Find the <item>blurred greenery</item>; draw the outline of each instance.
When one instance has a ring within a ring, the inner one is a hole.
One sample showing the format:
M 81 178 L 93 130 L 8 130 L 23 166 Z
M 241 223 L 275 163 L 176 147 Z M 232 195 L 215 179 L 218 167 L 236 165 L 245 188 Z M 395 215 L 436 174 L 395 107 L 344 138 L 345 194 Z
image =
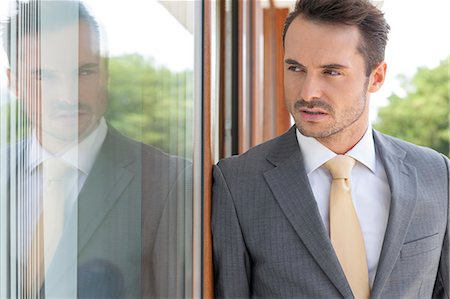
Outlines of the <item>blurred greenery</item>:
M 414 76 L 410 80 L 402 76 L 402 86 L 406 93 L 405 97 L 394 94 L 389 97 L 389 104 L 378 111 L 378 120 L 373 126 L 382 132 L 411 142 L 420 145 L 430 147 L 446 155 L 450 156 L 450 136 L 449 111 L 450 93 L 449 89 L 450 81 L 449 72 L 450 74 L 449 58 L 441 62 L 436 68 L 419 68 Z
M 193 79 L 191 71 L 173 72 L 163 67 L 156 67 L 153 59 L 145 58 L 138 54 L 130 54 L 109 58 L 109 68 L 108 109 L 106 117 L 111 125 L 126 135 L 147 144 L 153 145 L 168 153 L 189 158 L 192 154 L 193 136 Z
M 23 112 L 24 108 L 21 101 L 11 100 L 11 96 L 9 93 L 5 93 L 5 96 L 8 100 L 0 106 L 0 140 L 8 145 L 12 141 L 16 142 L 23 139 L 27 137 L 30 131 L 31 126 L 30 123 Z M 0 144 L 1 149 L 5 144 Z

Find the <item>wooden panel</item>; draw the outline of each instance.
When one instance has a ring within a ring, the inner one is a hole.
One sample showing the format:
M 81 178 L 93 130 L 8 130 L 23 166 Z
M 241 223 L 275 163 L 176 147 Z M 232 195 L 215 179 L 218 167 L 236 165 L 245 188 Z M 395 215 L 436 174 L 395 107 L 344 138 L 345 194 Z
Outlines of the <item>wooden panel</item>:
M 251 1 L 238 1 L 238 29 L 239 27 L 238 36 L 238 104 L 238 150 L 239 154 L 244 152 L 250 148 L 251 132 L 250 112 L 250 108 L 249 87 L 250 89 L 249 78 L 250 73 L 249 66 L 250 34 L 249 28 L 250 20 L 250 7 Z
M 263 11 L 261 7 L 261 1 L 253 1 L 251 9 L 251 72 L 251 113 L 252 127 L 251 146 L 255 146 L 263 141 L 264 119 L 264 110 L 263 89 L 263 83 L 264 74 L 263 72 L 264 66 L 260 64 L 263 62 L 263 50 L 260 44 L 261 39 L 263 36 Z
M 264 10 L 264 140 L 270 139 L 281 134 L 290 127 L 290 117 L 284 102 L 284 74 L 283 67 L 284 51 L 282 47 L 282 31 L 284 22 L 286 17 L 289 12 L 287 8 L 278 9 L 278 8 L 271 7 Z
M 226 29 L 226 22 L 225 1 L 220 1 L 218 6 L 219 12 L 219 29 L 218 27 L 219 34 L 219 38 L 218 45 L 220 61 L 219 62 L 219 68 L 218 72 L 219 76 L 218 80 L 219 98 L 219 106 L 218 104 L 219 114 L 218 126 L 219 132 L 219 158 L 225 157 L 225 119 L 226 121 L 225 112 L 225 80 L 226 72 L 225 51 Z
M 264 98 L 264 107 L 263 116 L 264 120 L 263 135 L 263 140 L 267 140 L 275 136 L 275 124 L 274 124 L 276 108 L 274 104 L 274 100 L 276 91 L 275 78 L 276 74 L 275 72 L 274 59 L 276 51 L 276 43 L 274 43 L 275 27 L 274 29 L 273 21 L 275 14 L 275 9 L 265 9 L 263 13 L 264 31 Z
M 246 151 L 252 146 L 261 143 L 264 139 L 264 111 L 263 90 L 263 50 L 260 44 L 261 39 L 263 36 L 263 12 L 261 6 L 261 2 L 256 0 L 250 1 L 239 1 L 239 69 L 239 153 Z
M 290 115 L 286 108 L 285 104 L 284 85 L 284 50 L 282 47 L 282 35 L 283 25 L 286 18 L 289 12 L 290 11 L 286 8 L 282 9 L 276 9 L 274 24 L 275 31 L 273 43 L 276 45 L 275 66 L 276 79 L 275 83 L 276 87 L 275 99 L 276 103 L 276 128 L 275 132 L 276 136 L 280 135 L 290 128 Z
M 204 2 L 204 28 L 203 35 L 204 39 L 203 52 L 203 72 L 204 76 L 203 83 L 203 155 L 203 180 L 204 184 L 203 193 L 203 276 L 203 298 L 214 298 L 213 283 L 212 246 L 211 225 L 211 210 L 212 188 L 212 168 L 211 145 L 211 99 L 211 49 L 211 4 L 210 0 Z

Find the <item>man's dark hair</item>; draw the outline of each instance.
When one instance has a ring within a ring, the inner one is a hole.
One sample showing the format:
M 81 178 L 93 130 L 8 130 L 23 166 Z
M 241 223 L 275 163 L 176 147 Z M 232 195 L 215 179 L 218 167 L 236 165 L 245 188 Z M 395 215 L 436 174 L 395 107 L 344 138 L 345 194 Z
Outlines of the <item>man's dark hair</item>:
M 385 49 L 390 28 L 385 19 L 383 14 L 380 10 L 367 0 L 298 0 L 293 11 L 287 17 L 285 21 L 282 36 L 283 47 L 284 49 L 285 37 L 289 26 L 296 17 L 301 16 L 308 20 L 320 23 L 329 24 L 338 24 L 343 25 L 356 26 L 360 32 L 361 38 L 359 43 L 358 50 L 362 55 L 365 61 L 366 67 L 366 75 L 369 76 L 372 70 L 380 63 L 384 60 Z
M 55 0 L 49 1 L 41 1 L 31 0 L 29 1 L 17 1 L 15 9 L 11 16 L 1 24 L 1 31 L 3 39 L 3 45 L 9 61 L 11 65 L 11 54 L 13 43 L 11 34 L 15 34 L 14 39 L 16 41 L 25 36 L 34 35 L 40 35 L 41 32 L 46 31 L 56 30 L 78 22 L 85 22 L 91 30 L 92 36 L 92 41 L 100 44 L 100 27 L 97 21 L 84 4 L 80 1 Z M 17 49 L 13 52 L 18 53 Z M 41 21 L 45 18 L 44 22 Z

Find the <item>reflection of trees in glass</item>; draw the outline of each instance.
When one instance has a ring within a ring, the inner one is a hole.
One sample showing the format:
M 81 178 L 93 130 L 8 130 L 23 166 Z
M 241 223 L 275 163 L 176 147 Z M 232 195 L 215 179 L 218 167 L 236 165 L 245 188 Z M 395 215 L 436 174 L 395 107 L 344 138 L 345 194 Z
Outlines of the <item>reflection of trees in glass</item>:
M 187 157 L 191 156 L 192 147 L 193 85 L 192 71 L 175 73 L 165 68 L 156 68 L 152 59 L 147 59 L 137 54 L 131 54 L 110 58 L 109 64 L 109 98 L 107 118 L 112 125 L 126 135 L 132 138 L 157 147 L 168 153 Z
M 14 100 L 8 94 L 6 103 L 0 105 L 0 141 L 6 143 L 5 145 L 9 144 L 13 141 L 14 143 L 19 140 L 21 140 L 28 137 L 31 132 L 31 125 L 29 121 L 23 112 L 24 108 L 21 101 Z M 4 144 L 0 144 L 1 149 Z
M 449 59 L 443 60 L 439 66 L 433 69 L 423 68 L 419 68 L 417 72 L 411 80 L 404 80 L 403 87 L 407 92 L 406 96 L 402 97 L 394 94 L 389 97 L 389 102 L 388 106 L 381 108 L 378 115 L 379 118 L 375 126 L 379 130 L 386 133 L 417 144 L 427 146 L 447 155 L 450 155 L 449 143 L 450 139 L 449 114 L 449 86 L 450 82 L 449 71 Z

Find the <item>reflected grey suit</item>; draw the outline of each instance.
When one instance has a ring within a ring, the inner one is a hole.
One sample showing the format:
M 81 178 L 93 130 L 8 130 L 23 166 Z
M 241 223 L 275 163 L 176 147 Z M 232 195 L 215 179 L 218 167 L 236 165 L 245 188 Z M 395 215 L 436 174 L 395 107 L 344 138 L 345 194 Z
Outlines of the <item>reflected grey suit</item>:
M 72 213 L 67 221 L 72 224 L 77 221 L 78 246 L 77 251 L 78 260 L 74 263 L 66 260 L 61 253 L 72 249 L 62 247 L 65 242 L 61 242 L 50 267 L 50 271 L 56 271 L 61 279 L 54 285 L 45 287 L 51 289 L 53 294 L 64 294 L 65 283 L 73 283 L 73 277 L 68 277 L 71 267 L 77 267 L 77 293 L 79 298 L 134 298 L 175 297 L 183 291 L 184 285 L 183 269 L 185 252 L 179 250 L 185 247 L 183 243 L 177 244 L 185 230 L 183 220 L 178 215 L 189 201 L 190 189 L 189 163 L 185 160 L 168 155 L 153 147 L 131 140 L 109 126 L 107 135 L 93 166 L 78 197 L 78 214 Z M 65 230 L 62 238 L 69 236 L 72 232 Z
M 214 168 L 212 223 L 215 288 L 216 297 L 243 298 L 253 297 L 282 298 L 352 298 L 353 295 L 333 249 L 318 210 L 304 167 L 294 127 L 283 135 L 256 147 L 241 155 L 223 160 Z M 392 195 L 388 223 L 378 267 L 371 294 L 371 298 L 449 298 L 449 288 L 449 160 L 436 152 L 379 133 L 374 131 L 375 148 L 385 167 Z

